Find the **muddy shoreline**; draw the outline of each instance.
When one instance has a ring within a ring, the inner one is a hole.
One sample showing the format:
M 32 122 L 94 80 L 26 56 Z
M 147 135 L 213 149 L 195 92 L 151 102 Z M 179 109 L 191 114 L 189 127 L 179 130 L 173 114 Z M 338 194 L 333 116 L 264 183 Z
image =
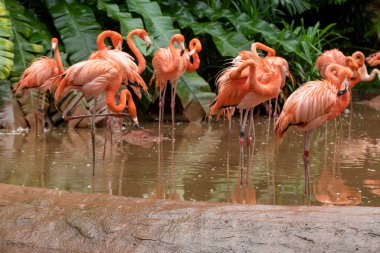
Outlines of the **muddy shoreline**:
M 304 207 L 224 204 L 220 203 L 188 202 L 122 197 L 103 194 L 95 194 L 73 193 L 65 191 L 0 184 L 0 252 L 152 252 L 303 252 L 307 251 L 314 252 L 380 252 L 380 208 L 364 207 Z

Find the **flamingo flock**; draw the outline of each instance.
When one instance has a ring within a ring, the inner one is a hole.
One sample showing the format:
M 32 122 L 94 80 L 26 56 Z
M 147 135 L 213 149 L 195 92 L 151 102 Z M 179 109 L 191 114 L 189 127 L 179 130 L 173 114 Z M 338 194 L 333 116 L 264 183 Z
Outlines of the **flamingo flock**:
M 45 94 L 48 90 L 54 94 L 55 104 L 68 92 L 73 89 L 80 91 L 85 95 L 94 97 L 94 104 L 92 114 L 92 138 L 94 143 L 95 126 L 94 121 L 97 99 L 101 94 L 105 94 L 107 107 L 114 115 L 125 115 L 121 113 L 127 108 L 135 127 L 141 128 L 137 115 L 137 110 L 131 92 L 125 86 L 129 87 L 139 99 L 148 91 L 148 87 L 141 75 L 146 67 L 146 60 L 131 38 L 136 36 L 145 42 L 147 51 L 152 43 L 145 29 L 136 29 L 129 32 L 126 38 L 127 45 L 136 58 L 122 50 L 123 36 L 116 31 L 105 31 L 99 34 L 96 42 L 98 49 L 91 54 L 88 59 L 74 64 L 65 70 L 61 61 L 56 37 L 52 39 L 52 57 L 39 57 L 24 71 L 14 91 L 19 94 L 24 88 L 37 88 Z M 339 49 L 332 49 L 324 52 L 317 58 L 315 67 L 320 73 L 321 79 L 309 81 L 303 84 L 286 99 L 281 112 L 275 123 L 275 132 L 277 140 L 281 139 L 290 126 L 295 126 L 305 133 L 304 148 L 305 165 L 309 160 L 311 133 L 326 122 L 339 116 L 346 108 L 351 100 L 351 89 L 359 82 L 372 80 L 377 76 L 380 80 L 380 71 L 374 68 L 369 75 L 366 64 L 373 67 L 380 64 L 380 52 L 365 57 L 363 53 L 358 51 L 349 56 L 344 55 Z M 287 76 L 294 85 L 287 60 L 277 55 L 275 49 L 255 41 L 249 51 L 241 51 L 216 78 L 217 96 L 210 105 L 210 115 L 226 115 L 231 118 L 235 109 L 241 110 L 245 116 L 241 118 L 239 138 L 241 169 L 243 174 L 243 143 L 246 142 L 248 158 L 247 164 L 250 165 L 250 159 L 253 123 L 253 109 L 260 104 L 277 98 L 285 84 Z M 155 85 L 159 92 L 159 139 L 162 133 L 165 97 L 167 86 L 171 85 L 171 103 L 172 129 L 174 129 L 175 99 L 179 79 L 187 71 L 196 71 L 200 64 L 199 54 L 202 49 L 201 42 L 194 37 L 189 43 L 189 48 L 185 48 L 185 37 L 181 34 L 176 34 L 171 37 L 167 47 L 156 50 L 152 60 L 153 74 L 150 80 L 150 86 L 155 79 Z M 111 39 L 113 48 L 105 46 L 105 38 Z

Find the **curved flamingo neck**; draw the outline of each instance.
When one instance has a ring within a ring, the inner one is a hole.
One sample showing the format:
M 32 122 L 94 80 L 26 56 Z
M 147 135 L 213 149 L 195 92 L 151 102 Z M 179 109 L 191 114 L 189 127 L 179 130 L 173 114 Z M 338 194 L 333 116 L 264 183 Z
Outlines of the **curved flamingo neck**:
M 116 87 L 110 87 L 107 91 L 106 98 L 106 102 L 108 109 L 112 111 L 112 112 L 119 113 L 123 111 L 125 109 L 126 105 L 126 97 L 125 95 L 121 96 L 123 94 L 122 92 L 120 96 L 120 100 L 119 104 L 116 104 L 115 101 L 115 96 L 118 90 L 118 87 L 114 86 Z
M 239 78 L 240 78 L 242 72 L 245 68 L 249 67 L 249 73 L 248 77 L 247 82 L 251 91 L 256 93 L 259 95 L 264 96 L 273 97 L 277 96 L 279 91 L 280 91 L 279 85 L 276 84 L 277 78 L 275 77 L 279 75 L 274 74 L 275 78 L 269 83 L 267 83 L 264 85 L 260 83 L 257 79 L 256 72 L 256 67 L 257 67 L 255 62 L 251 60 L 248 60 L 244 62 L 238 67 L 238 69 L 230 73 L 230 78 L 235 80 Z
M 194 52 L 191 56 L 193 60 L 193 62 L 190 61 L 190 59 L 189 59 L 189 63 L 187 67 L 186 71 L 194 71 L 199 68 L 200 64 L 200 59 L 198 53 L 202 50 L 202 46 L 200 41 L 196 38 L 194 38 L 190 41 L 189 46 L 189 50 Z
M 132 39 L 134 35 L 138 35 L 139 32 L 135 30 L 130 32 L 129 33 L 127 36 L 127 45 L 128 45 L 130 49 L 136 57 L 137 63 L 137 70 L 138 74 L 140 74 L 145 70 L 146 66 L 146 61 L 143 55 L 140 51 L 135 44 Z
M 100 33 L 97 38 L 96 42 L 98 49 L 98 50 L 102 50 L 106 48 L 106 46 L 104 42 L 106 38 L 111 38 L 112 40 L 113 43 L 115 43 L 115 42 L 112 38 L 118 36 L 118 37 L 120 36 L 122 41 L 122 39 L 121 35 L 114 31 L 108 30 Z M 114 44 L 113 46 L 115 47 L 118 46 Z
M 65 70 L 64 69 L 61 58 L 58 46 L 58 42 L 57 45 L 54 51 L 56 52 L 54 52 L 55 54 L 55 58 L 59 72 L 59 74 L 65 73 L 64 72 Z

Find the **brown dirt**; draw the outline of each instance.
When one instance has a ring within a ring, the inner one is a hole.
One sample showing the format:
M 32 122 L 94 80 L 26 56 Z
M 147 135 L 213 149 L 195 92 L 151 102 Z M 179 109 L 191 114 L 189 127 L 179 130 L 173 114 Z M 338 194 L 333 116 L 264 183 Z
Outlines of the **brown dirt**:
M 147 199 L 130 198 L 100 194 L 71 193 L 66 191 L 35 188 L 0 184 L 0 252 L 184 252 L 336 252 L 380 252 L 380 208 L 358 207 L 301 207 L 228 204 L 219 203 L 187 202 Z

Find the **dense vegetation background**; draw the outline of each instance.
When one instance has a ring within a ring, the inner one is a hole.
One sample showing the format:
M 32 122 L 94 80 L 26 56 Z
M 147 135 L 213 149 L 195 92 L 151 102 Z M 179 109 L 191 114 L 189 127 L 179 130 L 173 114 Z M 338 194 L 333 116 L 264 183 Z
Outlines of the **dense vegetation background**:
M 259 41 L 275 49 L 278 55 L 287 59 L 296 82 L 297 86 L 308 80 L 320 77 L 314 68 L 315 60 L 323 50 L 338 48 L 348 55 L 359 49 L 366 55 L 380 50 L 380 0 L 322 0 L 318 1 L 304 0 L 228 0 L 224 1 L 216 0 L 200 1 L 166 0 L 161 1 L 135 0 L 114 1 L 106 0 L 0 0 L 0 124 L 10 126 L 32 124 L 34 109 L 41 96 L 36 90 L 29 91 L 15 97 L 11 92 L 25 68 L 37 57 L 50 54 L 50 41 L 53 36 L 59 39 L 65 67 L 86 59 L 92 51 L 96 50 L 95 38 L 103 30 L 111 29 L 119 32 L 125 37 L 130 30 L 145 27 L 153 41 L 153 47 L 147 53 L 141 45 L 141 51 L 145 54 L 148 65 L 143 77 L 148 84 L 152 73 L 150 62 L 156 49 L 167 46 L 169 38 L 176 33 L 184 34 L 187 42 L 195 36 L 202 41 L 201 66 L 196 73 L 186 73 L 179 83 L 177 110 L 191 120 L 202 118 L 207 113 L 209 103 L 215 94 L 214 81 L 219 71 L 225 67 L 229 60 L 242 50 L 248 50 L 252 42 Z M 64 111 L 71 103 L 80 97 L 79 92 L 73 91 L 59 102 L 57 111 L 50 97 L 46 96 L 45 107 L 51 124 L 57 125 L 62 123 L 60 111 Z M 155 114 L 157 109 L 157 93 L 152 86 L 149 96 L 145 96 L 137 102 L 140 114 Z M 87 113 L 93 100 L 87 97 L 80 103 L 81 107 L 76 113 Z M 358 89 L 371 90 L 380 86 L 378 81 L 371 84 L 359 85 Z M 294 89 L 288 84 L 281 97 L 286 96 Z M 71 126 L 84 126 L 88 123 L 77 121 Z M 22 119 L 13 115 L 21 115 L 26 121 L 21 124 Z M 98 111 L 105 111 L 104 102 Z M 123 48 L 128 51 L 126 43 Z

